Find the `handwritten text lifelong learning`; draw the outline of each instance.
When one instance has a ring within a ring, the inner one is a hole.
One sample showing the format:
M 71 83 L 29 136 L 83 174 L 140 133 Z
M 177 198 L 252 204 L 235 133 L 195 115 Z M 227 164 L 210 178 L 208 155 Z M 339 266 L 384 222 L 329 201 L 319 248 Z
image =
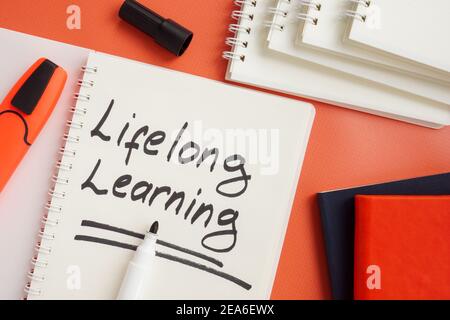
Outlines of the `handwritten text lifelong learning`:
M 114 197 L 128 199 L 151 207 L 157 199 L 164 202 L 164 210 L 179 216 L 191 224 L 198 223 L 202 220 L 204 228 L 215 227 L 215 231 L 207 233 L 201 240 L 201 244 L 204 248 L 216 252 L 229 252 L 234 248 L 237 242 L 237 220 L 240 212 L 232 208 L 226 208 L 217 213 L 213 204 L 198 201 L 197 197 L 201 195 L 202 189 L 198 188 L 196 197 L 189 201 L 184 190 L 174 190 L 171 186 L 163 185 L 157 186 L 146 180 L 137 181 L 129 174 L 125 174 L 119 177 L 109 186 L 99 185 L 96 178 L 101 170 L 103 160 L 99 158 L 89 175 L 81 185 L 81 190 L 90 190 L 100 197 L 111 193 Z M 134 151 L 139 151 L 148 156 L 165 156 L 164 162 L 175 161 L 182 165 L 192 164 L 197 168 L 204 167 L 211 173 L 215 171 L 220 151 L 218 148 L 200 148 L 199 144 L 194 141 L 190 141 L 181 145 L 180 141 L 189 125 L 188 121 L 182 124 L 176 137 L 173 141 L 168 141 L 166 132 L 160 130 L 152 131 L 147 124 L 139 128 L 133 134 L 129 134 L 130 122 L 126 122 L 117 138 L 112 132 L 108 132 L 105 128 L 116 101 L 112 100 L 99 121 L 90 133 L 91 137 L 106 143 L 115 143 L 118 147 L 126 149 L 124 163 L 126 167 L 132 163 Z M 245 158 L 237 153 L 224 158 L 222 166 L 218 166 L 231 176 L 216 185 L 215 192 L 221 196 L 228 198 L 236 198 L 241 196 L 246 192 L 251 175 L 247 174 L 245 167 Z M 162 154 L 160 148 L 165 143 L 172 145 L 166 154 Z M 134 119 L 137 114 L 133 114 Z

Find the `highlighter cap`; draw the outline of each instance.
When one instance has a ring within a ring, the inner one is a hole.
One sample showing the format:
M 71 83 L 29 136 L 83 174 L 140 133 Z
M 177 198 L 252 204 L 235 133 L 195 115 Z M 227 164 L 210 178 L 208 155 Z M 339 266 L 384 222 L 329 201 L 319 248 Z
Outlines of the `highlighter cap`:
M 166 19 L 143 5 L 133 0 L 126 0 L 122 5 L 119 11 L 119 17 L 151 37 L 160 45 L 168 50 L 177 56 L 181 56 L 187 48 L 192 40 L 193 34 L 192 32 L 170 19 Z

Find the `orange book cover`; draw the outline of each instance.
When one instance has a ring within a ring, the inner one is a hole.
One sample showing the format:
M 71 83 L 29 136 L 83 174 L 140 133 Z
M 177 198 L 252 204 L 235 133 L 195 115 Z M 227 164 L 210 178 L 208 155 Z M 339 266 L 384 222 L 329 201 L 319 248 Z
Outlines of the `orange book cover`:
M 357 195 L 355 199 L 355 235 L 354 298 L 358 300 L 399 299 L 450 299 L 450 196 L 371 196 Z

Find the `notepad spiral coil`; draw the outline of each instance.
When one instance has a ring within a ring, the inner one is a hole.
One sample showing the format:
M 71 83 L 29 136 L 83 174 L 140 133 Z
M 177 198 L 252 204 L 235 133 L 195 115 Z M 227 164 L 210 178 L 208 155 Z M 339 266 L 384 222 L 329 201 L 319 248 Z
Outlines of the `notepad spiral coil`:
M 318 25 L 319 19 L 317 13 L 321 11 L 322 7 L 322 3 L 320 1 L 310 0 L 300 0 L 296 2 L 293 0 L 284 0 L 279 2 L 278 7 L 270 7 L 267 12 L 272 15 L 272 20 L 266 22 L 264 26 L 268 27 L 271 31 L 275 30 L 281 32 L 283 32 L 286 26 L 286 23 L 290 23 L 294 20 L 300 20 L 305 23 L 309 23 L 314 25 Z M 292 10 L 291 7 L 292 5 L 296 5 L 296 10 Z
M 344 14 L 344 15 L 353 19 L 359 20 L 359 21 L 364 23 L 367 19 L 367 15 L 359 12 L 357 10 L 358 6 L 362 6 L 368 9 L 371 5 L 371 1 L 369 0 L 347 0 L 350 2 L 354 4 L 355 8 L 351 10 L 346 10 Z
M 252 22 L 254 18 L 253 10 L 257 7 L 259 1 L 264 1 L 262 0 L 235 0 L 233 3 L 241 9 L 235 10 L 231 13 L 231 17 L 238 22 L 230 24 L 228 30 L 235 35 L 232 37 L 227 37 L 225 41 L 226 44 L 231 47 L 231 50 L 222 52 L 222 57 L 228 60 L 235 60 L 244 62 L 246 57 L 245 53 L 237 53 L 237 48 L 239 47 L 244 49 L 248 47 L 249 43 L 245 36 L 249 37 L 252 31 Z M 287 11 L 277 8 L 269 8 L 268 12 L 274 16 L 279 16 L 286 18 L 288 14 Z M 283 31 L 284 25 L 272 21 L 268 21 L 263 24 L 267 27 L 279 29 L 279 31 Z M 307 4 L 315 7 L 318 6 L 319 10 L 321 5 L 313 1 L 304 0 L 299 2 L 302 3 Z M 283 0 L 284 3 L 291 4 L 294 0 Z M 312 18 L 310 22 L 314 23 Z M 304 20 L 308 20 L 305 16 Z M 301 17 L 297 18 L 301 20 Z
M 229 60 L 245 61 L 245 54 L 237 53 L 236 47 L 247 48 L 248 44 L 248 40 L 240 38 L 240 34 L 245 34 L 248 36 L 252 31 L 252 27 L 251 25 L 254 18 L 254 13 L 252 12 L 252 8 L 255 8 L 260 0 L 235 0 L 233 3 L 241 9 L 232 11 L 231 17 L 238 22 L 230 24 L 228 30 L 233 33 L 234 33 L 234 37 L 227 37 L 225 41 L 226 44 L 231 47 L 231 50 L 222 52 L 222 58 Z
M 56 229 L 61 221 L 64 207 L 64 201 L 68 195 L 64 187 L 69 184 L 70 178 L 70 173 L 73 168 L 72 159 L 77 156 L 76 144 L 80 142 L 80 138 L 75 131 L 83 129 L 84 125 L 83 118 L 88 112 L 87 104 L 89 103 L 91 98 L 88 90 L 95 86 L 95 80 L 87 79 L 89 75 L 98 73 L 98 67 L 84 66 L 80 69 L 84 77 L 76 82 L 81 90 L 73 95 L 75 103 L 71 108 L 72 118 L 66 122 L 67 129 L 62 138 L 64 142 L 64 146 L 59 149 L 60 158 L 55 165 L 55 173 L 51 178 L 53 185 L 48 192 L 50 199 L 45 205 L 45 214 L 41 221 L 41 226 L 37 236 L 39 239 L 35 246 L 36 253 L 31 260 L 32 268 L 28 271 L 27 276 L 29 280 L 23 289 L 27 295 L 41 295 L 43 290 L 38 284 L 44 282 L 46 277 L 45 271 L 49 263 L 48 258 L 52 251 L 52 242 L 56 237 Z
M 299 12 L 296 13 L 294 18 L 310 24 L 317 25 L 320 20 L 320 12 L 322 8 L 322 3 L 318 0 L 299 0 L 297 4 L 299 5 Z M 289 6 L 293 4 L 293 0 L 285 0 L 280 2 L 281 6 L 269 8 L 269 13 L 273 14 L 273 20 L 266 23 L 266 26 L 270 28 L 271 30 L 284 31 L 285 23 L 283 20 L 289 17 Z M 362 22 L 366 22 L 367 16 L 358 12 L 355 10 L 345 10 L 343 15 L 355 19 L 356 19 Z M 360 5 L 366 8 L 370 7 L 372 1 L 368 0 L 346 0 L 351 3 L 356 7 Z M 278 17 L 282 19 L 280 23 Z

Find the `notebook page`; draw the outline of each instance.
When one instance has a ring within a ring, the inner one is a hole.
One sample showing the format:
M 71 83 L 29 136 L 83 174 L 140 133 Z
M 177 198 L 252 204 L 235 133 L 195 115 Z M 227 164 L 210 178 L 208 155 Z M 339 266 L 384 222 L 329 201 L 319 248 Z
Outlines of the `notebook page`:
M 373 0 L 368 8 L 358 5 L 357 12 L 366 18 L 364 22 L 354 18 L 349 24 L 347 38 L 353 43 L 404 59 L 443 73 L 448 76 L 450 71 L 450 41 L 448 41 L 448 33 L 450 29 L 450 21 L 449 17 L 450 5 L 449 0 L 435 0 L 428 3 L 420 0 Z
M 80 100 L 89 95 L 89 100 L 77 102 L 79 112 L 87 108 L 87 115 L 75 115 L 63 164 L 72 164 L 71 170 L 61 169 L 55 195 L 66 194 L 63 200 L 54 198 L 52 209 L 62 208 L 61 212 L 50 212 L 50 219 L 62 218 L 57 226 L 46 225 L 46 234 L 55 234 L 55 240 L 41 242 L 43 248 L 51 248 L 51 254 L 41 253 L 39 259 L 46 259 L 48 266 L 36 272 L 45 274 L 45 281 L 32 283 L 31 290 L 39 289 L 41 294 L 30 298 L 91 299 L 115 299 L 128 263 L 134 252 L 131 248 L 141 242 L 140 237 L 156 219 L 159 223 L 158 257 L 145 297 L 163 299 L 269 298 L 300 171 L 314 115 L 314 108 L 309 104 L 235 87 L 193 76 L 98 53 L 91 53 L 87 65 L 98 73 L 85 73 L 84 81 L 94 81 L 94 88 L 81 88 Z
M 347 57 L 365 63 L 369 63 L 378 67 L 382 67 L 405 73 L 409 75 L 422 77 L 428 80 L 437 81 L 448 86 L 450 82 L 449 76 L 422 66 L 406 61 L 400 60 L 395 57 L 387 56 L 375 51 L 348 44 L 343 41 L 348 21 L 350 18 L 345 16 L 345 12 L 352 9 L 353 2 L 348 1 L 336 0 L 322 1 L 320 11 L 313 8 L 309 8 L 308 15 L 317 19 L 318 24 L 302 23 L 300 26 L 296 41 L 298 45 L 302 45 L 311 46 L 316 49 L 323 50 L 338 55 Z

